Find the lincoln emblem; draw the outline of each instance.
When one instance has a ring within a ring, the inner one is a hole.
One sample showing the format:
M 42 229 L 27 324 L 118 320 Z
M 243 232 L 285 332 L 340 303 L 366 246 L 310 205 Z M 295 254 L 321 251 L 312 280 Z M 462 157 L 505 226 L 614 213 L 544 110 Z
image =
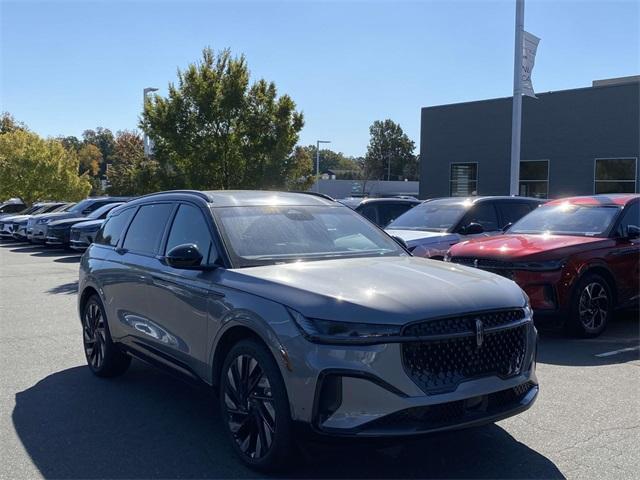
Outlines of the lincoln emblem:
M 476 344 L 479 349 L 482 345 L 484 341 L 484 326 L 483 322 L 479 319 L 476 319 L 475 323 L 476 329 Z

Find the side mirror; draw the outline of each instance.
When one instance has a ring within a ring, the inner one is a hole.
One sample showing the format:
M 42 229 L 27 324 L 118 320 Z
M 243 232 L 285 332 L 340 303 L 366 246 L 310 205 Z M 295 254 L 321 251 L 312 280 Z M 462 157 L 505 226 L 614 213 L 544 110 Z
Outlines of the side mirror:
M 408 250 L 408 246 L 406 242 L 401 237 L 395 236 L 391 236 L 394 240 L 395 241 L 406 250 Z
M 166 263 L 173 268 L 184 269 L 198 269 L 200 268 L 203 257 L 198 248 L 195 244 L 182 244 L 172 248 L 166 255 Z
M 469 223 L 469 224 L 462 228 L 460 233 L 464 234 L 462 235 L 467 235 L 480 234 L 484 232 L 484 229 L 482 225 L 474 222 Z
M 629 239 L 635 239 L 640 238 L 640 227 L 635 225 L 628 225 L 626 231 L 626 238 Z

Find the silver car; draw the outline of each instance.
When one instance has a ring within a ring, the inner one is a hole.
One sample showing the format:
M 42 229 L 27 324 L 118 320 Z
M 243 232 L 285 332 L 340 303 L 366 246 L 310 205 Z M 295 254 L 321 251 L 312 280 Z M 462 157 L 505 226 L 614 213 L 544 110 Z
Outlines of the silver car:
M 476 237 L 498 235 L 506 228 L 542 204 L 544 200 L 535 198 L 521 197 L 487 196 L 465 198 L 455 197 L 428 200 L 408 211 L 389 224 L 386 229 L 389 234 L 403 240 L 413 255 L 417 256 L 442 260 L 447 250 L 458 242 Z
M 132 356 L 216 388 L 224 427 L 239 458 L 254 468 L 268 469 L 284 466 L 294 450 L 298 436 L 304 433 L 319 438 L 395 438 L 490 423 L 521 412 L 532 406 L 538 392 L 535 365 L 537 335 L 526 295 L 513 281 L 480 270 L 413 257 L 392 238 L 346 206 L 318 196 L 258 191 L 174 191 L 142 197 L 114 209 L 81 259 L 78 302 L 86 358 L 91 371 L 102 378 L 124 374 Z

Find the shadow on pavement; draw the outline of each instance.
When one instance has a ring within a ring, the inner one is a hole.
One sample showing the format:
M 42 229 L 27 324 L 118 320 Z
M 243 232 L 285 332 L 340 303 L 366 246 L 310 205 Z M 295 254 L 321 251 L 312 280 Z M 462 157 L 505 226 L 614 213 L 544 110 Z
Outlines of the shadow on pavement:
M 567 337 L 558 332 L 540 332 L 537 359 L 539 363 L 573 366 L 600 366 L 609 364 L 624 363 L 640 359 L 640 349 L 635 349 L 640 343 L 640 314 L 636 308 L 617 312 L 613 320 L 601 336 L 590 339 L 584 339 Z M 603 357 L 595 356 L 603 353 L 615 351 L 631 347 L 632 350 L 609 356 Z
M 16 405 L 12 417 L 15 429 L 29 455 L 45 478 L 253 478 L 261 476 L 239 464 L 218 421 L 214 399 L 208 390 L 194 388 L 136 361 L 126 375 L 117 379 L 105 380 L 94 377 L 86 367 L 76 367 L 50 375 L 32 387 L 16 395 Z M 288 474 L 292 477 L 354 478 L 395 477 L 555 478 L 563 476 L 551 461 L 517 441 L 497 425 L 440 435 L 380 451 L 374 451 L 363 446 L 322 447 L 311 450 L 312 461 L 298 465 Z
M 77 279 L 76 281 L 64 284 L 59 285 L 48 290 L 47 289 L 47 293 L 52 294 L 76 294 L 78 291 L 78 283 Z

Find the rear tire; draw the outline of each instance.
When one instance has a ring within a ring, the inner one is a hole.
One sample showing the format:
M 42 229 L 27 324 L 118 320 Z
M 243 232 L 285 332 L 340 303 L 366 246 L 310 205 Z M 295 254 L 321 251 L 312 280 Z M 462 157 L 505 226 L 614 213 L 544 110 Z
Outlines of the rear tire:
M 112 341 L 104 308 L 99 297 L 94 294 L 86 302 L 83 309 L 82 321 L 84 350 L 88 365 L 93 374 L 99 377 L 113 377 L 121 375 L 129 368 L 131 357 L 121 351 Z
M 586 275 L 580 279 L 573 294 L 569 320 L 567 326 L 569 333 L 584 338 L 591 338 L 599 336 L 606 328 L 609 323 L 613 313 L 614 301 L 613 292 L 611 286 L 601 275 L 593 273 Z
M 254 469 L 265 471 L 282 470 L 289 462 L 293 447 L 291 418 L 288 399 L 283 379 L 275 360 L 268 349 L 256 340 L 249 339 L 238 342 L 228 354 L 223 365 L 219 382 L 219 395 L 221 418 L 236 453 L 245 464 Z

